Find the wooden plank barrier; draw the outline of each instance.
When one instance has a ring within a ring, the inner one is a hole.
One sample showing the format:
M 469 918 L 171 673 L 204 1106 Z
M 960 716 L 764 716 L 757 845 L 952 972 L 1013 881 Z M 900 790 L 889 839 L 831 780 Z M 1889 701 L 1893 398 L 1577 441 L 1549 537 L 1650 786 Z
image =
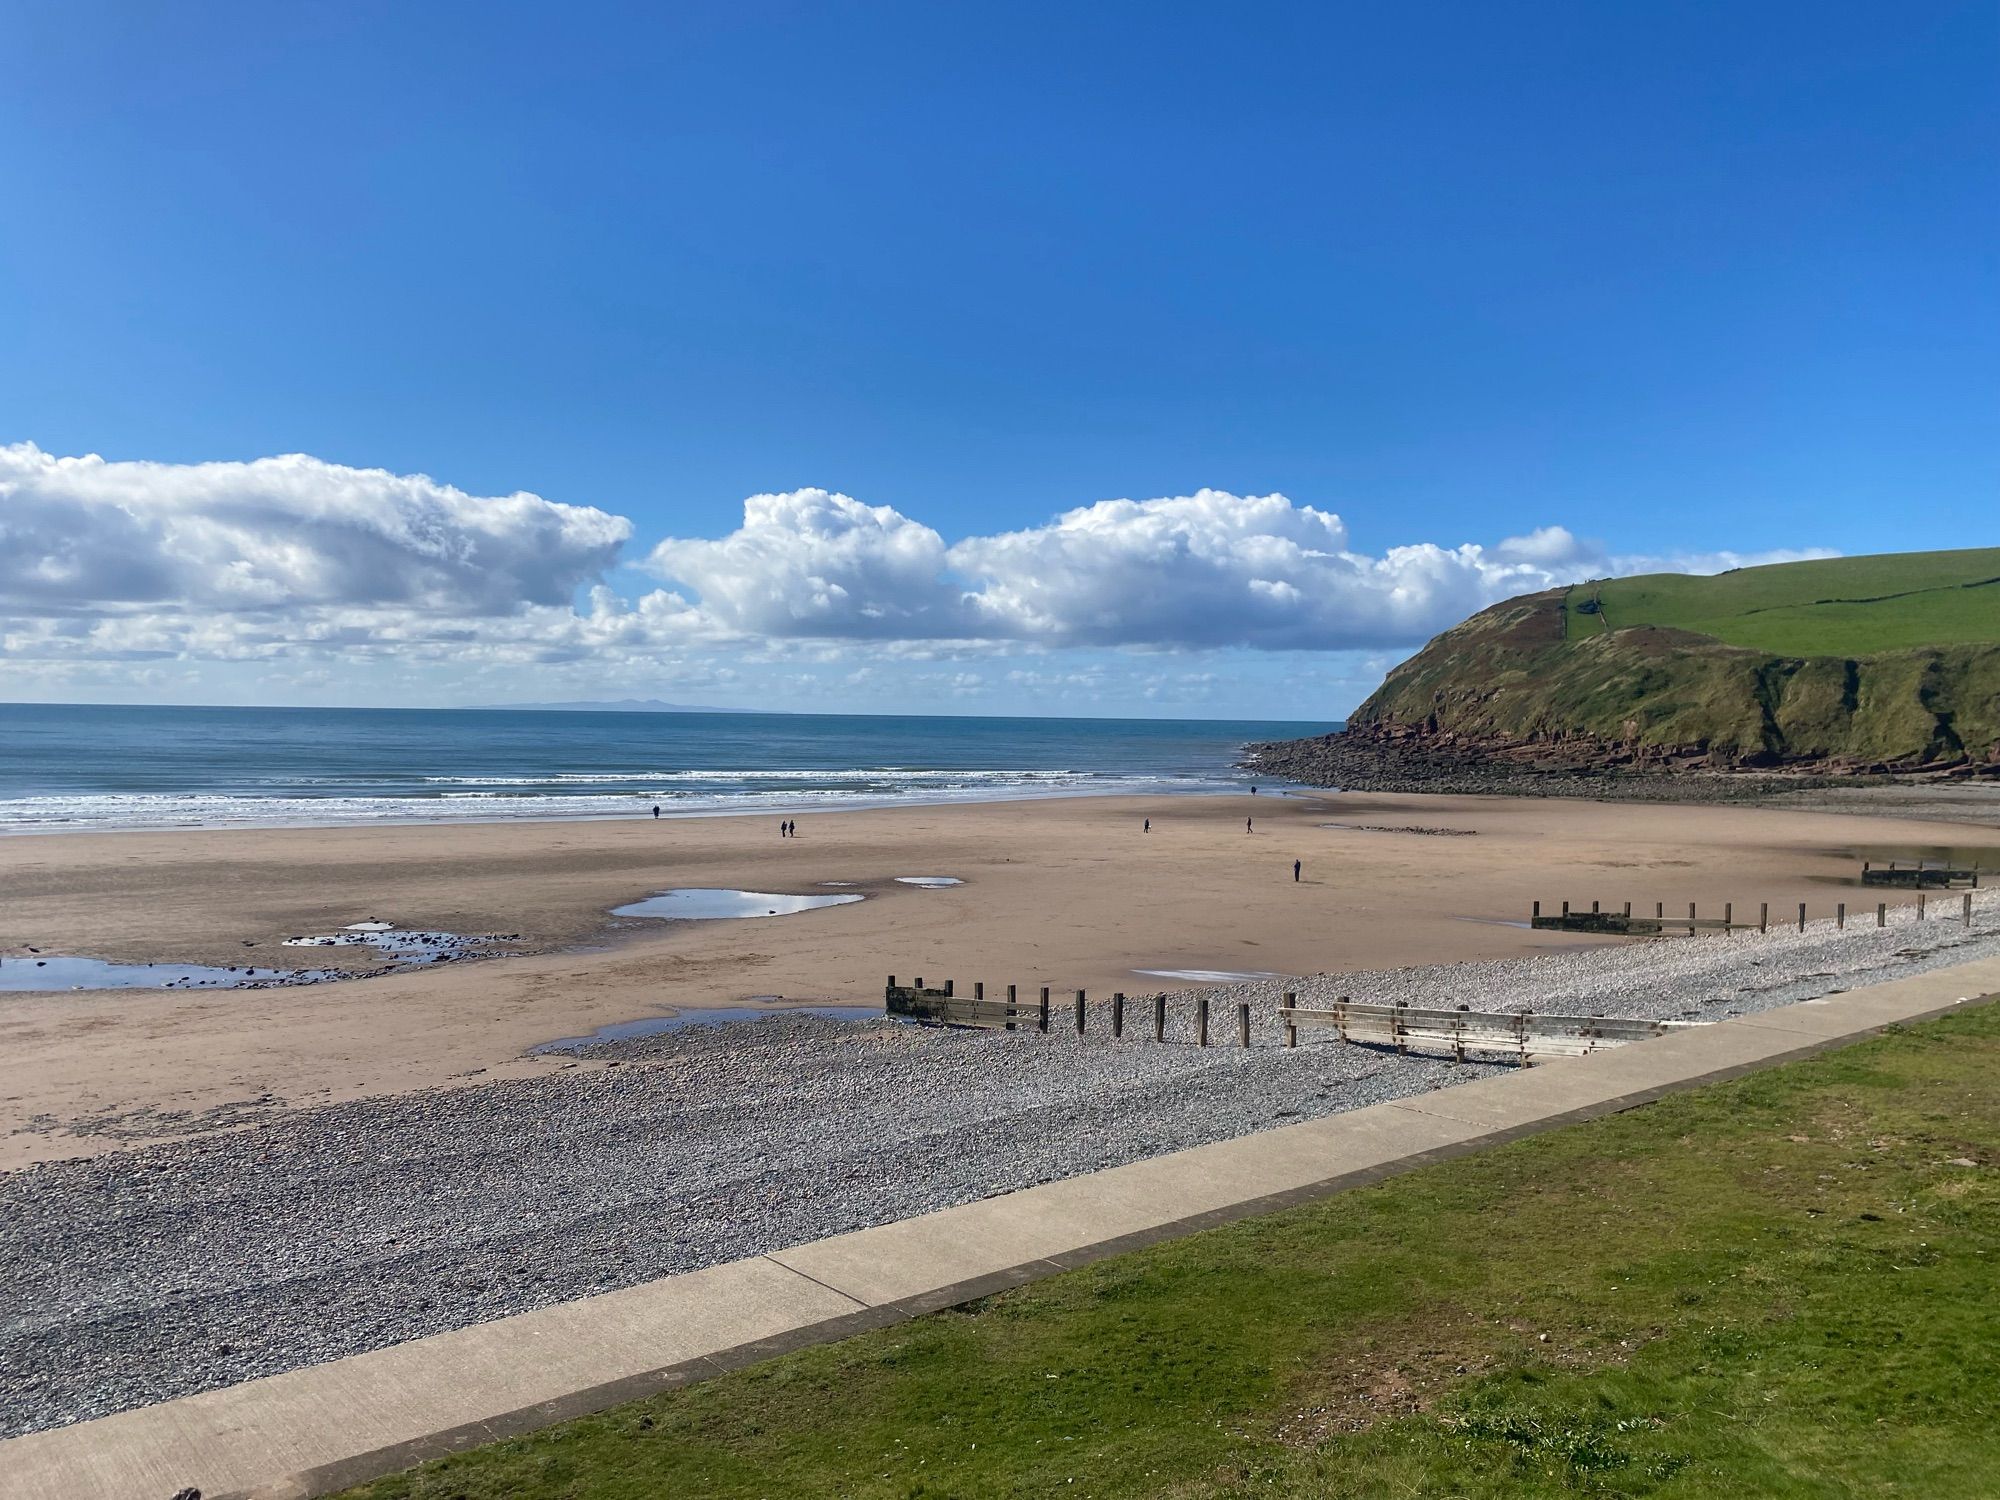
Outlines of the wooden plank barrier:
M 1893 861 L 1885 867 L 1865 860 L 1861 880 L 1863 885 L 1891 886 L 1914 889 L 1949 889 L 1978 888 L 1982 871 L 1976 867 L 1933 866 L 1924 861 L 1912 866 Z
M 1278 1012 L 1287 1030 L 1287 1045 L 1295 1045 L 1296 1027 L 1317 1026 L 1334 1028 L 1343 1042 L 1392 1046 L 1400 1053 L 1414 1046 L 1450 1051 L 1461 1062 L 1469 1051 L 1516 1056 L 1525 1066 L 1534 1056 L 1579 1056 L 1711 1022 L 1632 1018 L 1472 1012 L 1468 1008 L 1440 1009 L 1360 1002 L 1343 997 L 1328 1008 L 1305 1008 L 1289 1002 Z
M 1045 1012 L 1035 1005 L 1023 1004 L 1014 999 L 1011 985 L 1008 1000 L 985 999 L 983 983 L 976 985 L 973 997 L 956 996 L 950 983 L 941 988 L 924 988 L 920 979 L 913 985 L 897 985 L 894 975 L 889 977 L 884 996 L 885 1011 L 892 1016 L 958 1026 L 1013 1029 L 1018 1024 L 1037 1024 L 1039 1029 L 1046 1031 Z

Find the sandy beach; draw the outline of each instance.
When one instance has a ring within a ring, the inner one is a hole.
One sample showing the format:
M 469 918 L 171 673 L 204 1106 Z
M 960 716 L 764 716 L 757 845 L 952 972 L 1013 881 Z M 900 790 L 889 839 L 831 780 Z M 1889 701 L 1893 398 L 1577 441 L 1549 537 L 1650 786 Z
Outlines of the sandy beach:
M 765 818 L 162 832 L 19 838 L 0 844 L 4 948 L 132 961 L 300 963 L 282 941 L 368 918 L 465 934 L 518 933 L 510 957 L 308 987 L 252 991 L 111 991 L 0 995 L 0 1163 L 9 1168 L 264 1118 L 291 1107 L 578 1066 L 528 1049 L 619 1021 L 779 996 L 788 1002 L 876 1003 L 885 974 L 1139 994 L 1182 985 L 1141 969 L 1292 975 L 1518 956 L 1578 942 L 1520 927 L 1532 900 L 1736 903 L 1738 914 L 1864 899 L 1851 883 L 1860 859 L 1974 847 L 2000 863 L 2000 834 L 1913 821 L 1754 809 L 1390 795 L 1261 796 L 1064 799 L 848 812 L 803 818 L 794 840 Z M 689 923 L 609 917 L 611 908 L 671 887 L 722 887 L 810 895 L 834 888 L 867 900 L 783 917 Z M 965 883 L 942 890 L 901 885 L 897 876 L 954 876 Z M 314 952 L 310 962 L 364 962 L 355 954 Z

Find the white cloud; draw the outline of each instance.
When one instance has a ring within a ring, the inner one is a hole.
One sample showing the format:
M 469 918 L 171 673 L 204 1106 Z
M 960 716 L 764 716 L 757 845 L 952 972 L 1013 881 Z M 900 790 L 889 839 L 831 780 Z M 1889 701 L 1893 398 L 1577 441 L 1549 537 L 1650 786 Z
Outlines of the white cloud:
M 649 559 L 656 572 L 690 589 L 705 625 L 718 635 L 839 640 L 1026 643 L 1054 648 L 1206 649 L 1333 650 L 1417 643 L 1479 608 L 1518 593 L 1615 572 L 1678 568 L 1710 571 L 1750 561 L 1722 553 L 1701 559 L 1612 559 L 1559 526 L 1547 526 L 1493 545 L 1415 543 L 1372 556 L 1355 552 L 1340 516 L 1275 495 L 1244 497 L 1216 490 L 1142 501 L 1112 500 L 1073 510 L 1041 526 L 946 544 L 936 531 L 895 511 L 815 489 L 747 500 L 743 526 L 720 540 L 668 540 Z
M 749 498 L 738 528 L 719 538 L 669 538 L 651 549 L 646 565 L 673 584 L 629 598 L 604 582 L 634 530 L 624 517 L 523 493 L 483 498 L 423 477 L 349 468 L 298 454 L 246 463 L 171 464 L 58 457 L 25 443 L 0 449 L 0 665 L 21 680 L 122 670 L 135 682 L 166 664 L 224 663 L 296 684 L 329 667 L 351 684 L 389 685 L 403 670 L 485 684 L 519 676 L 526 696 L 560 697 L 563 675 L 662 680 L 723 667 L 722 658 L 767 669 L 788 662 L 825 684 L 858 666 L 942 696 L 1036 689 L 1089 697 L 1104 667 L 1070 670 L 1078 653 L 1380 651 L 1384 662 L 1480 607 L 1513 594 L 1594 576 L 1657 570 L 1706 571 L 1806 554 L 1615 557 L 1555 524 L 1490 544 L 1414 542 L 1373 555 L 1357 551 L 1340 516 L 1284 497 L 1201 490 L 1187 496 L 1097 502 L 1031 527 L 948 542 L 934 528 L 895 510 L 815 488 Z M 921 672 L 920 665 L 1061 653 L 1047 673 Z M 1191 698 L 1212 686 L 1188 675 L 1159 677 L 1150 692 Z
M 66 611 L 144 604 L 232 611 L 378 605 L 475 616 L 505 614 L 523 606 L 563 604 L 612 562 L 632 529 L 629 521 L 596 509 L 553 503 L 528 493 L 479 498 L 423 477 L 355 469 L 296 454 L 242 463 L 171 464 L 56 457 L 26 443 L 0 447 L 0 600 Z

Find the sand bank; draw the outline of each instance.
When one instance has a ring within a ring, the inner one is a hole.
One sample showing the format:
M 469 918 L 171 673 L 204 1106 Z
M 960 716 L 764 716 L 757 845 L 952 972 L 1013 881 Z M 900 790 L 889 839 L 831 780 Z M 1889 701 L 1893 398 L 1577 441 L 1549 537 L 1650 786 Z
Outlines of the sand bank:
M 376 916 L 404 926 L 464 933 L 519 933 L 522 956 L 296 990 L 0 995 L 0 1166 L 83 1154 L 316 1103 L 561 1068 L 563 1059 L 525 1056 L 535 1044 L 675 1007 L 740 1005 L 769 994 L 804 1002 L 869 1001 L 888 974 L 1142 993 L 1162 987 L 1137 969 L 1312 973 L 1515 956 L 1574 941 L 1517 928 L 1531 900 L 1735 901 L 1739 911 L 1865 898 L 1843 886 L 1863 854 L 1979 846 L 2000 865 L 2000 834 L 1900 820 L 1754 809 L 1333 793 L 1286 797 L 1112 798 L 925 807 L 801 817 L 799 838 L 779 839 L 776 821 L 740 818 L 77 835 L 0 843 L 1 945 L 122 960 L 275 961 L 285 939 Z M 771 918 L 690 923 L 611 918 L 611 908 L 678 886 L 864 894 L 860 903 Z M 956 876 L 964 885 L 928 889 L 898 882 L 906 875 Z

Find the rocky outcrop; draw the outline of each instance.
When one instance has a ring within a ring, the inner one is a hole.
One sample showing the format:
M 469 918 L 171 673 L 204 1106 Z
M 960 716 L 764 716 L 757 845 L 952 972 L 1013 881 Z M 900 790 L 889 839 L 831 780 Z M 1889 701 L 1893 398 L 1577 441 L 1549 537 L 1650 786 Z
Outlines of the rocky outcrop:
M 1391 789 L 1503 790 L 1523 781 L 1542 793 L 1558 793 L 1579 782 L 1603 790 L 1603 778 L 1618 777 L 1629 795 L 1691 778 L 1768 781 L 1901 775 L 2000 777 L 2000 646 L 1927 646 L 1860 657 L 1777 657 L 1682 630 L 1642 626 L 1565 639 L 1563 589 L 1508 600 L 1445 632 L 1393 671 L 1338 735 L 1253 748 L 1258 768 L 1307 783 Z

